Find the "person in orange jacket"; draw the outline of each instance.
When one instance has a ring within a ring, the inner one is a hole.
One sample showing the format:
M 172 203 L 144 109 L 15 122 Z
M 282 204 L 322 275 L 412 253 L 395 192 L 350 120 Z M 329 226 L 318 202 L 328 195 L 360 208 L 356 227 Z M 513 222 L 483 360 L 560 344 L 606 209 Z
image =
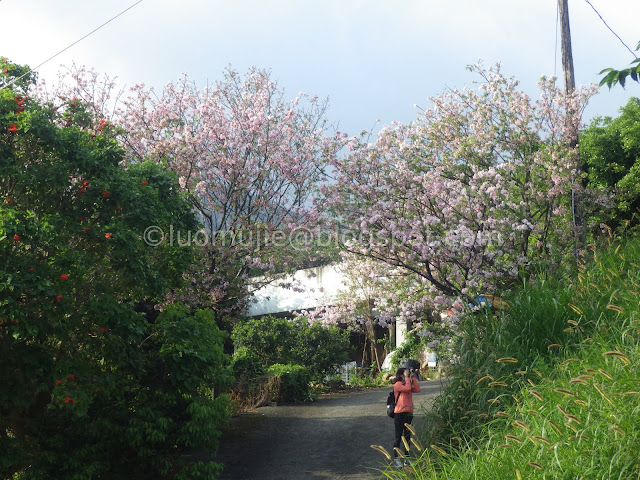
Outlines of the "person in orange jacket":
M 411 437 L 410 431 L 406 428 L 405 424 L 411 424 L 413 419 L 413 414 L 414 408 L 412 394 L 420 392 L 420 387 L 415 374 L 408 369 L 404 368 L 399 368 L 394 379 L 393 387 L 394 397 L 396 397 L 394 424 L 395 431 L 394 448 L 395 466 L 402 467 L 404 463 L 398 457 L 398 449 L 405 451 L 405 456 L 410 453 L 404 449 L 402 439 L 403 435 L 408 443 Z M 407 464 L 406 459 L 404 464 Z

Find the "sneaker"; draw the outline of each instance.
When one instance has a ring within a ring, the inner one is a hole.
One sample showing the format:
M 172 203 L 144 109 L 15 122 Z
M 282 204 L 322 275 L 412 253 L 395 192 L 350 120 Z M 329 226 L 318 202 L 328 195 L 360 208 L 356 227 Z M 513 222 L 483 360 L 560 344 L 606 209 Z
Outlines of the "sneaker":
M 394 466 L 397 468 L 402 468 L 403 466 L 403 461 L 399 458 L 395 458 L 394 462 Z

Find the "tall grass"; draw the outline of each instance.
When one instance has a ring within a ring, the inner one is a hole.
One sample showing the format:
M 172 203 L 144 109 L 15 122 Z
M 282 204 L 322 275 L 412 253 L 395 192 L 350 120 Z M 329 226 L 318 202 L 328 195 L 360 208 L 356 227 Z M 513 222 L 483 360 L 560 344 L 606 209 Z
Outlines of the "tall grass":
M 495 316 L 487 314 L 466 319 L 464 326 L 466 332 L 461 359 L 445 392 L 438 400 L 431 430 L 422 439 L 425 449 L 411 471 L 389 469 L 385 473 L 386 478 L 457 479 L 640 479 L 640 302 L 640 239 L 633 238 L 602 253 L 593 253 L 593 259 L 573 278 L 555 279 L 524 287 L 509 298 L 510 309 Z

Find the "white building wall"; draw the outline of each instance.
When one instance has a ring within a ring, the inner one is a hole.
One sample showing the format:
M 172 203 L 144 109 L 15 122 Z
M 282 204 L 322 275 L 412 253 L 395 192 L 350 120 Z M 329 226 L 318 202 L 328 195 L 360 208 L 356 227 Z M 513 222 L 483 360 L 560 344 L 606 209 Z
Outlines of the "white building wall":
M 345 289 L 344 277 L 338 270 L 335 265 L 312 268 L 297 271 L 292 278 L 287 279 L 288 283 L 292 281 L 294 288 L 279 287 L 277 283 L 266 286 L 255 291 L 253 300 L 249 306 L 248 315 L 255 316 L 307 309 L 311 309 L 330 302 L 336 295 L 340 289 Z

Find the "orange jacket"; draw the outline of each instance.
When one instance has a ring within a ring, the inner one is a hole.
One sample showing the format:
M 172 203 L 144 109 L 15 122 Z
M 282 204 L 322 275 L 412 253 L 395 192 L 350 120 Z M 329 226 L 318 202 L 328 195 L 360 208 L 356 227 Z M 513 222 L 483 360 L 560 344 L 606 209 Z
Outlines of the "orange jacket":
M 412 413 L 414 409 L 412 398 L 412 392 L 416 393 L 420 392 L 420 387 L 418 381 L 414 378 L 410 377 L 403 382 L 399 381 L 394 383 L 393 388 L 394 394 L 397 398 L 396 405 L 393 413 Z

